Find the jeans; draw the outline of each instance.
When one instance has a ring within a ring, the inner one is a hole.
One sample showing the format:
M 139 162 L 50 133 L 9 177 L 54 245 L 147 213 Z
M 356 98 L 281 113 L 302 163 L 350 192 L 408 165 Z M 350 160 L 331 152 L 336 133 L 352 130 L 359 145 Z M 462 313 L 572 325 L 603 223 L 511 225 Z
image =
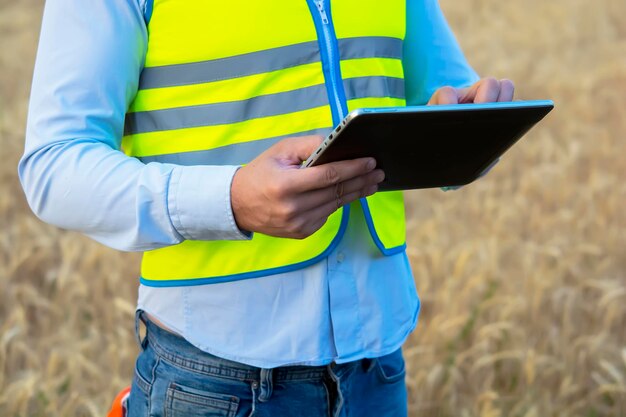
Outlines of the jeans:
M 269 369 L 263 369 L 223 359 L 199 350 L 182 338 L 163 329 L 151 322 L 144 315 L 141 319 L 146 325 L 146 336 L 140 342 L 142 349 L 137 360 L 128 405 L 128 417 L 238 417 L 249 416 L 262 417 L 287 416 L 312 417 L 407 417 L 407 394 L 405 382 L 405 368 L 401 349 L 382 357 L 362 360 L 341 364 L 332 363 L 324 366 L 288 366 Z

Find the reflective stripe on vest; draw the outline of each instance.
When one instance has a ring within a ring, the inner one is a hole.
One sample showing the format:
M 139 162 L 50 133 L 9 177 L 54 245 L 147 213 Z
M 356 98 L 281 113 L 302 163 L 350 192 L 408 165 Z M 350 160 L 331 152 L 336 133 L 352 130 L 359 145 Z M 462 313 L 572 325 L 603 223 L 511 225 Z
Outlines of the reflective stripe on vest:
M 274 0 L 267 2 L 240 0 L 207 3 L 201 0 L 155 0 L 149 27 L 148 51 L 137 94 L 127 114 L 123 144 L 125 152 L 145 162 L 164 162 L 185 165 L 243 165 L 274 144 L 285 137 L 328 133 L 334 124 L 329 97 L 327 58 L 317 36 L 321 29 L 311 14 L 307 0 Z M 276 238 L 256 233 L 251 241 L 186 241 L 178 245 L 146 252 L 142 264 L 142 283 L 155 286 L 194 285 L 257 277 L 306 267 L 326 257 L 341 238 L 347 224 L 349 206 L 330 215 L 324 226 L 310 237 L 300 240 Z M 404 105 L 404 83 L 401 57 L 405 22 L 405 0 L 344 0 L 333 3 L 328 26 L 322 29 L 336 33 L 341 80 L 341 99 L 347 109 Z M 361 201 L 367 224 L 375 243 L 386 256 L 404 250 L 405 230 L 402 194 L 398 192 L 377 194 Z
M 325 106 L 328 102 L 325 85 L 315 85 L 300 89 L 265 95 L 237 101 L 188 106 L 158 110 L 129 113 L 126 120 L 127 134 L 138 134 L 152 132 L 204 126 L 231 124 L 258 118 L 280 115 Z M 348 100 L 369 97 L 383 98 L 388 97 L 404 99 L 404 83 L 401 78 L 381 77 L 372 76 L 344 80 L 344 87 Z
M 317 41 L 312 41 L 299 44 L 289 45 L 242 55 L 207 61 L 176 65 L 145 68 L 140 77 L 139 88 L 144 89 L 168 87 L 204 83 L 280 70 L 320 61 L 319 47 Z M 398 39 L 381 37 L 359 37 L 361 38 L 338 39 L 341 60 L 373 57 L 402 59 L 402 41 Z

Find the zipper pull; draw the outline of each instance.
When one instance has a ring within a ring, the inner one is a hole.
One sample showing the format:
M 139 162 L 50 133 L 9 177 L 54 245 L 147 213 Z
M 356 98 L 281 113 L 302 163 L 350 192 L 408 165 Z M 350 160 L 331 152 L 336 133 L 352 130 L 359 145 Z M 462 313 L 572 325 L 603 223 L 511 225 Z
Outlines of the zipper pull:
M 327 24 L 329 23 L 327 15 L 324 6 L 323 0 L 315 0 L 315 3 L 318 10 L 320 14 L 322 21 L 323 24 Z

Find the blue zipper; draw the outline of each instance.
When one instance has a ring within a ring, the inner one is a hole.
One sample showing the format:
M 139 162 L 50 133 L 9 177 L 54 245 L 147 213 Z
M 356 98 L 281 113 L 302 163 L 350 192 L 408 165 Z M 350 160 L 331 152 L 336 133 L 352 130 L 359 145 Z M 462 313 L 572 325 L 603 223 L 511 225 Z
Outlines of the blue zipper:
M 307 0 L 314 22 L 320 48 L 322 67 L 334 125 L 338 126 L 347 114 L 347 101 L 340 71 L 340 62 L 339 49 L 330 11 L 330 0 Z M 376 245 L 384 255 L 388 256 L 405 251 L 406 244 L 392 248 L 386 249 L 376 232 L 373 221 L 366 198 L 361 198 L 360 202 L 369 231 Z M 342 227 L 330 246 L 342 238 L 345 229 L 343 225 L 347 224 L 349 213 L 349 205 L 343 207 Z
M 346 99 L 340 72 L 340 62 L 338 46 L 330 11 L 330 0 L 307 0 L 314 22 L 319 42 L 322 65 L 325 77 L 325 82 L 332 114 L 334 125 L 338 125 L 347 114 L 347 108 Z
M 334 126 L 338 126 L 347 114 L 347 106 L 344 88 L 340 72 L 340 58 L 338 45 L 331 17 L 329 0 L 306 0 L 310 10 L 316 30 L 320 51 L 320 55 L 326 88 Z M 328 249 L 323 254 L 329 254 L 337 245 L 345 233 L 350 214 L 350 205 L 346 205 L 342 207 L 341 227 Z

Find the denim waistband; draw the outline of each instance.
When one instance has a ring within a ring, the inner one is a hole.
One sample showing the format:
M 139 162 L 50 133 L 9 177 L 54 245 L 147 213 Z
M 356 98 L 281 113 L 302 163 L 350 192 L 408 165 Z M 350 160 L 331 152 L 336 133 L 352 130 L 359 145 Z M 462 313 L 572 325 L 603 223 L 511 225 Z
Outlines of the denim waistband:
M 177 366 L 185 368 L 193 372 L 245 381 L 259 381 L 262 376 L 262 368 L 252 366 L 218 357 L 202 350 L 190 344 L 187 340 L 160 327 L 149 320 L 143 312 L 137 311 L 137 321 L 141 320 L 146 325 L 146 332 L 147 346 L 151 347 L 159 357 Z M 272 369 L 272 379 L 276 381 L 321 380 L 328 377 L 330 368 L 334 374 L 341 374 L 360 364 L 365 367 L 370 367 L 371 359 L 364 359 L 340 364 L 333 362 L 327 365 L 317 366 L 285 366 Z

